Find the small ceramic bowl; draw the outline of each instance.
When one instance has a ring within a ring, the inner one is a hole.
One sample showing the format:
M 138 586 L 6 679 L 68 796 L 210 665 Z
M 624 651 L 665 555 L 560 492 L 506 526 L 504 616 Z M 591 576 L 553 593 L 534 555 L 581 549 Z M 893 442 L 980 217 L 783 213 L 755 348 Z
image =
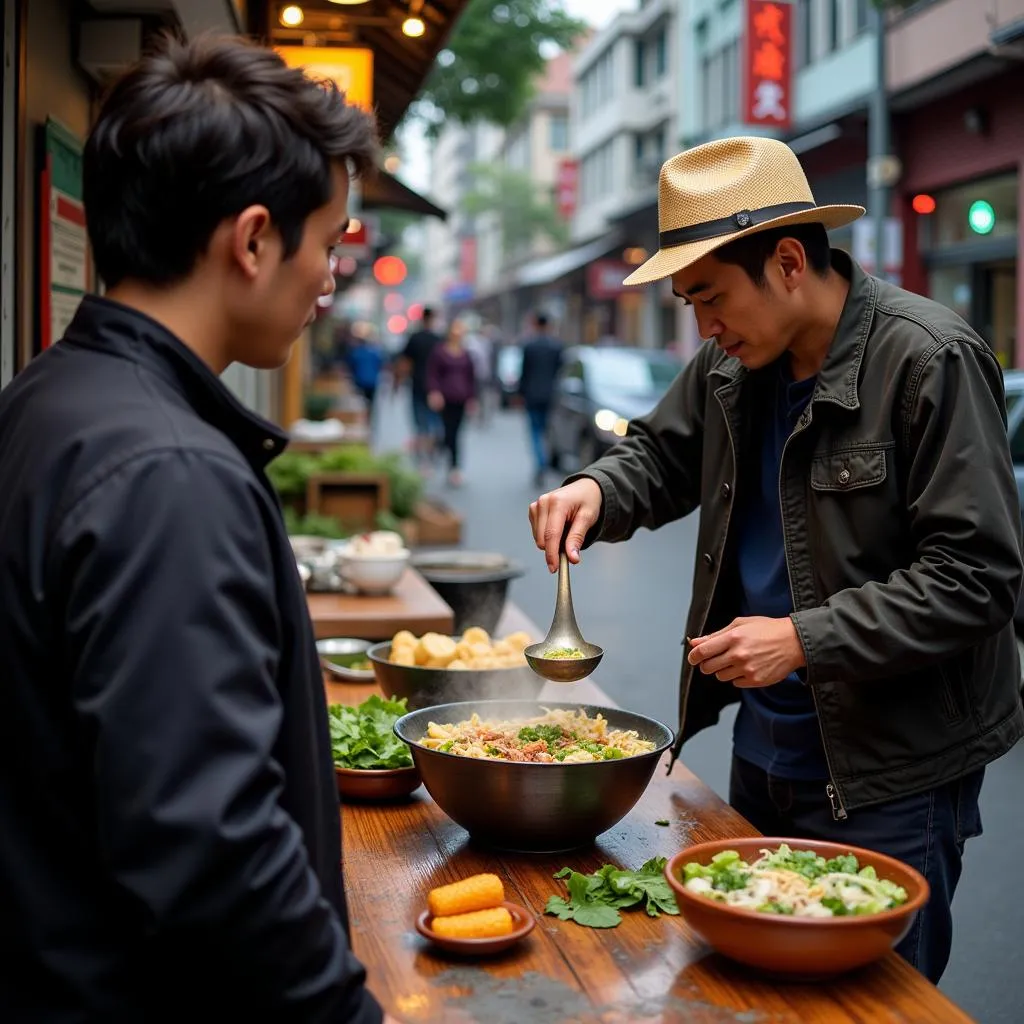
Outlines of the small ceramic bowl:
M 321 638 L 316 644 L 322 667 L 332 679 L 345 682 L 358 683 L 374 682 L 375 677 L 374 668 L 365 654 L 372 645 L 371 641 L 347 637 Z M 354 668 L 352 662 L 366 661 L 368 669 Z
M 348 548 L 339 555 L 339 570 L 343 579 L 364 594 L 381 595 L 389 593 L 401 578 L 409 562 L 410 553 L 407 549 L 397 553 L 382 555 L 353 555 Z
M 535 927 L 536 919 L 527 909 L 515 903 L 504 901 L 502 905 L 507 909 L 513 920 L 513 931 L 505 935 L 489 938 L 464 939 L 436 935 L 431 926 L 433 918 L 428 909 L 423 911 L 416 920 L 416 928 L 420 935 L 446 951 L 468 956 L 478 956 L 491 955 L 504 951 L 525 938 Z
M 680 911 L 690 928 L 719 953 L 770 975 L 806 980 L 825 978 L 865 966 L 887 954 L 907 933 L 929 897 L 929 885 L 923 876 L 908 865 L 887 856 L 855 846 L 799 839 L 760 836 L 717 840 L 692 846 L 671 857 L 664 872 L 677 898 Z M 861 867 L 872 865 L 880 878 L 889 880 L 906 889 L 908 900 L 902 906 L 875 914 L 823 918 L 776 915 L 729 906 L 686 889 L 681 878 L 685 863 L 692 861 L 707 865 L 717 853 L 734 849 L 747 864 L 757 860 L 762 849 L 775 849 L 785 842 L 794 850 L 808 850 L 827 858 L 853 853 Z
M 421 784 L 421 779 L 418 769 L 414 766 L 392 769 L 353 769 L 335 765 L 336 784 L 340 797 L 345 800 L 366 802 L 399 800 L 409 797 Z

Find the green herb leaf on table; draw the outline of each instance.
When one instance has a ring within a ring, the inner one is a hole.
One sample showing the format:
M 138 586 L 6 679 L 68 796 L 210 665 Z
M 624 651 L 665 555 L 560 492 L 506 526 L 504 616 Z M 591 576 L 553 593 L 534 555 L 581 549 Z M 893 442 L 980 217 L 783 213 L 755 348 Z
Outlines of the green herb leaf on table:
M 674 915 L 680 913 L 673 893 L 664 873 L 666 858 L 652 858 L 637 871 L 624 870 L 607 863 L 597 872 L 586 876 L 566 866 L 553 877 L 567 882 L 568 900 L 560 896 L 549 897 L 544 913 L 552 914 L 563 920 L 572 920 L 585 927 L 607 928 L 617 926 L 621 921 L 619 910 L 643 904 L 649 917 L 658 917 L 662 912 Z
M 659 826 L 669 826 L 671 822 L 667 819 L 657 819 L 654 823 Z
M 413 762 L 408 746 L 394 734 L 393 727 L 398 718 L 407 712 L 406 699 L 386 700 L 377 695 L 373 695 L 357 707 L 335 704 L 328 707 L 332 752 L 335 766 L 362 769 L 391 769 L 411 766 Z

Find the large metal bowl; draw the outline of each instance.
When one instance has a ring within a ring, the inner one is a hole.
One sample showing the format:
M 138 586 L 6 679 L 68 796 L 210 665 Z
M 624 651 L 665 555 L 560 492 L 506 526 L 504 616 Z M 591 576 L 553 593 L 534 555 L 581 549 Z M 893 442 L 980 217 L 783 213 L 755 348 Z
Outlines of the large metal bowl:
M 391 641 L 375 644 L 366 653 L 373 666 L 377 681 L 387 697 L 407 699 L 410 710 L 462 700 L 517 699 L 537 697 L 546 682 L 526 665 L 508 668 L 473 670 L 451 670 L 398 665 L 390 662 Z
M 497 849 L 522 852 L 557 852 L 584 847 L 623 818 L 642 796 L 664 751 L 672 744 L 673 732 L 664 724 L 633 712 L 578 703 L 499 700 L 450 703 L 407 713 L 394 724 L 395 733 L 408 744 L 426 789 L 439 806 L 480 844 Z M 475 713 L 485 720 L 521 720 L 543 715 L 547 709 L 583 710 L 591 717 L 602 714 L 611 728 L 633 730 L 656 745 L 652 752 L 633 757 L 589 763 L 520 763 L 464 757 L 437 751 L 420 745 L 430 723 L 451 724 L 469 719 Z
M 500 553 L 468 551 L 420 551 L 413 554 L 410 563 L 437 592 L 452 609 L 454 620 L 454 632 L 461 633 L 470 626 L 479 626 L 491 633 L 495 633 L 506 603 L 510 581 L 523 575 L 523 568 Z

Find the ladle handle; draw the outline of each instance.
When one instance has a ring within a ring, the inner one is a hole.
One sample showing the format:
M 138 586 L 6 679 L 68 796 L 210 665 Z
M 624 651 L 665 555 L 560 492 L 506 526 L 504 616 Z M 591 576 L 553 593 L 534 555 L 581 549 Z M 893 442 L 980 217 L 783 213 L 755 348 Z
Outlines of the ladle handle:
M 580 636 L 579 629 L 575 618 L 572 600 L 568 557 L 565 551 L 563 542 L 559 557 L 558 583 L 554 616 L 548 637 Z

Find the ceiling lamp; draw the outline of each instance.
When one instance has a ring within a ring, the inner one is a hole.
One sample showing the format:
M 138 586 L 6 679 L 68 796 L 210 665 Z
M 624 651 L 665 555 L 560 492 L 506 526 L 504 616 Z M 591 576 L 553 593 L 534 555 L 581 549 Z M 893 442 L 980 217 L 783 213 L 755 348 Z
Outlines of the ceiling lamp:
M 292 28 L 300 26 L 304 20 L 304 13 L 301 7 L 297 5 L 292 4 L 283 8 L 280 13 L 279 18 L 281 24 L 286 27 Z
M 345 6 L 356 6 L 368 2 L 368 0 L 328 0 L 328 2 Z
M 422 37 L 425 32 L 425 25 L 423 20 L 418 17 L 407 17 L 404 21 L 402 27 L 403 34 L 408 37 L 415 38 Z

